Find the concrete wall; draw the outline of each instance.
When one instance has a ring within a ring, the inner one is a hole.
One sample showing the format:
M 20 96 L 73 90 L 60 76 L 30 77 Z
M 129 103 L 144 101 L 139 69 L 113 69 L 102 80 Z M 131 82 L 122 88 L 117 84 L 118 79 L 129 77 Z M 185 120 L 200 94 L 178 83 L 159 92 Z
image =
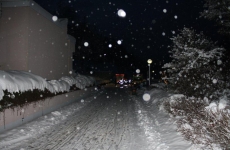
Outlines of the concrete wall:
M 2 133 L 6 131 L 17 127 L 21 125 L 31 121 L 37 118 L 56 110 L 61 107 L 65 106 L 77 101 L 81 100 L 82 98 L 89 97 L 90 93 L 95 94 L 96 91 L 92 88 L 88 88 L 87 90 L 81 90 L 73 92 L 68 93 L 68 97 L 67 98 L 66 94 L 56 96 L 52 98 L 49 98 L 43 101 L 35 102 L 23 107 L 19 107 L 14 109 L 6 109 L 4 112 L 0 112 L 0 133 Z
M 60 19 L 56 22 L 52 22 L 52 15 L 50 14 L 34 2 L 29 0 L 23 1 L 16 0 L 12 1 L 6 0 L 2 2 L 3 6 L 2 11 L 2 15 L 0 19 L 0 70 L 19 70 L 30 71 L 33 73 L 48 79 L 57 79 L 61 77 L 69 74 L 69 71 L 72 71 L 72 54 L 75 49 L 75 39 L 67 34 L 67 27 L 68 19 Z
M 0 19 L 0 69 L 3 70 L 15 70 L 13 69 L 22 70 L 27 70 L 27 62 L 28 42 L 28 12 L 26 8 L 14 8 L 13 12 L 11 8 L 2 8 L 2 15 Z

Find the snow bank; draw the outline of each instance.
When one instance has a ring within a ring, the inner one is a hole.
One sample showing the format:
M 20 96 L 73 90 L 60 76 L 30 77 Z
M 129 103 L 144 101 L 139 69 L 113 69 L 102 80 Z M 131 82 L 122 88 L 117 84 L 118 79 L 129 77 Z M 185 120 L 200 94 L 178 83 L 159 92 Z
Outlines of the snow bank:
M 24 92 L 29 90 L 38 89 L 43 91 L 43 90 L 47 89 L 52 93 L 56 93 L 60 92 L 69 91 L 71 86 L 74 85 L 79 88 L 82 89 L 95 83 L 95 79 L 91 77 L 85 76 L 79 74 L 75 77 L 71 77 L 67 76 L 63 77 L 58 80 L 55 80 L 47 81 L 41 77 L 28 72 L 22 71 L 1 71 L 0 69 L 0 100 L 3 98 L 4 94 L 3 90 L 7 90 L 11 93 L 16 92 Z

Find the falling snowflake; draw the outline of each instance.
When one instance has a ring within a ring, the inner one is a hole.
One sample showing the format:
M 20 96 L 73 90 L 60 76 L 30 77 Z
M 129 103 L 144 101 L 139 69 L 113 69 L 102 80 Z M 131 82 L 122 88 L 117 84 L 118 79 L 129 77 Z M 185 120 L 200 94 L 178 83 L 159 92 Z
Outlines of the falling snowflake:
M 219 59 L 217 62 L 217 65 L 221 65 L 222 63 L 221 59 L 220 61 Z
M 174 17 L 176 20 L 178 18 L 176 14 Z
M 58 19 L 58 17 L 57 16 L 53 16 L 52 19 L 55 23 Z
M 163 9 L 163 12 L 166 13 L 167 13 L 167 9 Z
M 67 97 L 68 97 L 68 94 L 64 95 Z
M 72 74 L 72 71 L 69 71 L 69 74 Z
M 120 9 L 119 9 L 117 13 L 119 17 L 123 17 L 122 18 L 126 17 L 126 12 L 124 10 Z
M 13 94 L 10 96 L 13 100 L 15 97 L 15 95 Z
M 150 99 L 150 95 L 147 93 L 146 92 L 143 96 L 143 100 L 145 101 L 149 101 Z
M 213 82 L 215 85 L 217 83 L 217 79 L 213 79 L 212 83 Z
M 122 41 L 120 39 L 119 41 L 118 39 L 117 44 L 121 45 Z
M 82 98 L 81 102 L 84 103 L 84 100 Z
M 109 44 L 108 47 L 111 48 L 112 46 L 112 44 Z
M 136 69 L 136 73 L 140 73 L 140 69 Z
M 90 74 L 93 74 L 93 71 L 90 71 Z
M 84 42 L 84 46 L 87 47 L 89 46 L 89 43 L 88 42 Z
M 166 35 L 164 31 L 162 34 L 164 37 Z
M 138 113 L 141 113 L 141 110 L 138 110 Z

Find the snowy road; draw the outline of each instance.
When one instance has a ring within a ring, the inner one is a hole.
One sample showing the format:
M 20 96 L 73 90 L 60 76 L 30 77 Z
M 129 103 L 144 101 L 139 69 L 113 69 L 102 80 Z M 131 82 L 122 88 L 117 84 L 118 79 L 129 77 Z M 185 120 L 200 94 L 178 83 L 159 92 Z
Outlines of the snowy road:
M 150 116 L 151 113 L 146 111 L 150 108 L 145 106 L 145 104 L 138 100 L 138 97 L 130 95 L 128 89 L 122 89 L 114 87 L 106 87 L 106 88 L 89 96 L 88 98 L 76 103 L 56 111 L 50 114 L 28 124 L 7 132 L 0 136 L 0 149 L 9 150 L 7 149 L 20 150 L 99 150 L 145 150 L 160 149 L 165 150 L 170 149 L 166 142 L 162 142 L 161 135 L 156 129 L 160 126 L 158 122 L 156 127 L 154 125 L 157 121 L 157 116 Z M 183 149 L 187 149 L 186 145 L 181 147 Z M 158 110 L 154 110 L 156 115 Z M 175 149 L 180 149 L 180 147 L 175 147 Z M 170 121 L 169 124 L 173 124 Z

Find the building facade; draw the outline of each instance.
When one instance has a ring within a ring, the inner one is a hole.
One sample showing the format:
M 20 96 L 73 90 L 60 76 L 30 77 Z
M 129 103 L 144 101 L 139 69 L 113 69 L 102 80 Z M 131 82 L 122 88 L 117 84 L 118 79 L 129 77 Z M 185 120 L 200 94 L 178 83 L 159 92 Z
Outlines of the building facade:
M 30 72 L 48 79 L 57 79 L 63 76 L 69 75 L 72 70 L 72 54 L 75 50 L 75 38 L 67 34 L 67 27 L 68 19 L 58 19 L 57 21 L 53 21 L 52 18 L 53 16 L 45 10 L 32 0 L 2 0 L 0 3 L 2 4 L 0 20 L 0 70 L 22 70 Z

